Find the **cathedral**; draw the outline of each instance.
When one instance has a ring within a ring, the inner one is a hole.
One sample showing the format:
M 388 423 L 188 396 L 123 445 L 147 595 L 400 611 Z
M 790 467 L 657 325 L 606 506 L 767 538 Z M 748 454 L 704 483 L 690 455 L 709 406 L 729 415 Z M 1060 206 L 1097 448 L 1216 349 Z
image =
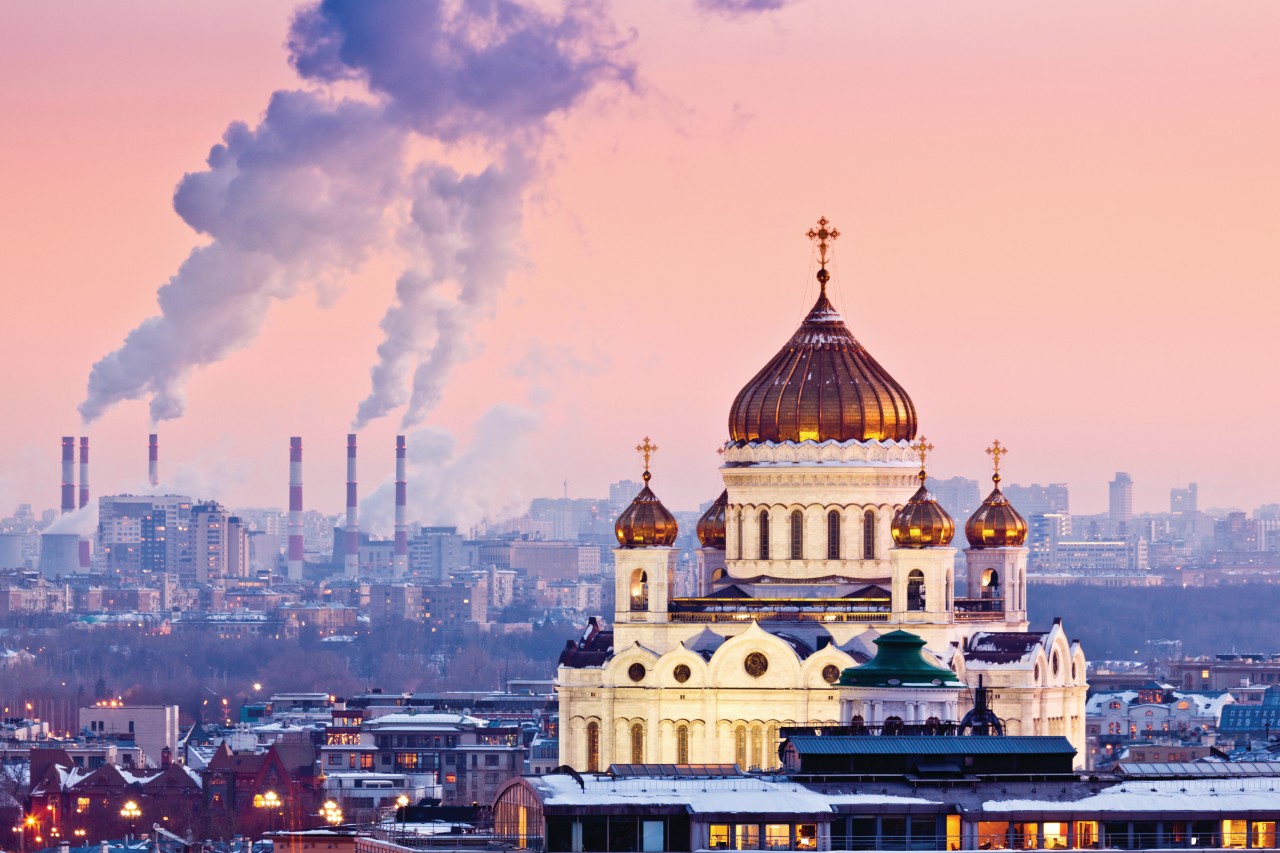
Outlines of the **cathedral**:
M 917 412 L 908 394 L 855 338 L 826 294 L 828 252 L 839 233 L 823 218 L 807 235 L 818 244 L 820 294 L 795 334 L 737 395 L 730 409 L 721 470 L 726 489 L 698 522 L 699 556 L 694 596 L 677 597 L 677 521 L 659 500 L 649 471 L 652 445 L 644 440 L 645 486 L 616 521 L 616 608 L 610 629 L 595 623 L 563 651 L 558 672 L 561 763 L 587 773 L 626 763 L 735 764 L 744 769 L 776 769 L 782 729 L 799 726 L 846 726 L 879 732 L 948 730 L 974 708 L 977 687 L 1006 735 L 1065 735 L 1084 762 L 1086 677 L 1084 653 L 1056 621 L 1044 631 L 1031 631 L 1026 614 L 1027 523 L 999 490 L 1002 444 L 991 444 L 994 489 L 963 527 L 967 546 L 957 555 L 954 521 L 925 487 L 928 441 L 917 435 Z

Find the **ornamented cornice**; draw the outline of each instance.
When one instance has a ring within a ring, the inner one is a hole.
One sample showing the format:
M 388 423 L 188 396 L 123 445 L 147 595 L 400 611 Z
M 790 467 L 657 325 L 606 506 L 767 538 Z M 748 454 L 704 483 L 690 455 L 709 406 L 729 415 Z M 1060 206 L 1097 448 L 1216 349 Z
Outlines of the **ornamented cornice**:
M 725 466 L 798 465 L 845 465 L 914 468 L 918 467 L 918 456 L 909 441 L 843 441 L 828 440 L 823 442 L 808 441 L 731 443 L 726 444 L 724 454 Z

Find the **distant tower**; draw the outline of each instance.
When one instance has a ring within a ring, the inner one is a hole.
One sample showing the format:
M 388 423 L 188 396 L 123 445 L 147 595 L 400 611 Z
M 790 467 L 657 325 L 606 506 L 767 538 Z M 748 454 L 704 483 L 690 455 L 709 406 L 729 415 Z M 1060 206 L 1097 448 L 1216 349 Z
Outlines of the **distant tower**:
M 348 434 L 347 441 L 346 519 L 344 533 L 344 573 L 347 577 L 356 578 L 359 572 L 359 541 L 357 488 L 357 434 Z
M 1189 513 L 1196 513 L 1198 509 L 1198 488 L 1196 483 L 1191 483 L 1185 488 L 1172 488 L 1170 495 L 1170 510 L 1172 514 Z
M 75 483 L 75 436 L 64 436 L 61 443 L 62 457 L 61 510 L 63 514 L 75 511 L 76 488 Z
M 1132 503 L 1133 480 L 1126 472 L 1117 472 L 1114 480 L 1109 483 L 1109 520 L 1116 524 L 1123 524 L 1131 520 L 1133 514 Z
M 290 463 L 287 576 L 290 581 L 301 581 L 303 572 L 304 544 L 303 540 L 302 437 L 290 437 Z
M 394 542 L 394 575 L 401 578 L 407 573 L 409 561 L 408 528 L 406 516 L 407 506 L 406 449 L 405 436 L 401 435 L 396 437 L 396 444 Z
M 158 433 L 149 434 L 148 457 L 148 483 L 153 487 L 158 486 Z
M 78 508 L 83 509 L 88 505 L 90 497 L 89 474 L 89 438 L 81 436 L 79 440 L 79 483 Z M 91 567 L 91 547 L 90 540 L 86 537 L 81 537 L 79 545 L 79 555 L 80 567 L 86 570 Z

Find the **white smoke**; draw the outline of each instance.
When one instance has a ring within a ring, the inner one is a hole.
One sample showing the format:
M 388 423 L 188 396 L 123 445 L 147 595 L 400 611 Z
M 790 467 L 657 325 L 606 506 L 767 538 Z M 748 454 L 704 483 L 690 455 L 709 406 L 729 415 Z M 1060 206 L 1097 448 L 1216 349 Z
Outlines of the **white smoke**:
M 53 534 L 76 534 L 82 536 L 93 536 L 97 529 L 99 518 L 98 502 L 92 499 L 86 506 L 57 516 L 43 532 Z
M 391 211 L 413 207 L 413 259 L 398 282 L 396 299 L 383 321 L 384 335 L 369 397 L 359 406 L 358 424 L 408 403 L 405 423 L 418 423 L 436 403 L 454 364 L 476 351 L 470 328 L 490 313 L 516 259 L 523 201 L 553 115 L 569 111 L 602 82 L 632 83 L 633 68 L 617 58 L 622 47 L 600 2 L 571 0 L 561 13 L 547 12 L 514 0 L 325 0 L 297 12 L 288 37 L 292 64 L 318 91 L 275 92 L 258 127 L 233 123 L 209 155 L 207 170 L 183 177 L 173 199 L 179 216 L 213 242 L 195 249 L 158 295 L 160 312 L 131 330 L 121 347 L 94 364 L 80 413 L 89 422 L 123 400 L 149 398 L 153 421 L 179 417 L 184 411 L 183 386 L 193 370 L 216 362 L 256 339 L 268 308 L 351 269 L 387 241 Z M 460 142 L 492 155 L 491 166 L 461 176 L 442 163 L 405 163 L 406 143 L 416 136 L 440 143 Z M 359 99 L 335 97 L 354 85 L 365 90 Z M 458 296 L 446 297 L 445 282 L 455 285 Z
M 477 422 L 466 447 L 460 447 L 453 433 L 438 427 L 423 428 L 407 436 L 407 517 L 425 524 L 455 526 L 463 530 L 481 522 L 517 516 L 526 511 L 529 501 L 518 488 L 508 485 L 510 471 L 528 451 L 528 440 L 539 424 L 539 418 L 534 411 L 508 404 L 492 406 Z M 359 505 L 362 528 L 389 536 L 394 524 L 394 481 L 394 476 L 378 485 Z

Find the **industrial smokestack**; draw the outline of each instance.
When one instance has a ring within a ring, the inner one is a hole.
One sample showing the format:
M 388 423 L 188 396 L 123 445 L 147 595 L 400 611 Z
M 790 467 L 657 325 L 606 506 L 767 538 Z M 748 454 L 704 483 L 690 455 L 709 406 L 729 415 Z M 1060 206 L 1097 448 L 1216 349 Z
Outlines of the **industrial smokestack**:
M 301 581 L 303 572 L 303 525 L 302 514 L 303 510 L 302 475 L 302 437 L 290 437 L 290 465 L 287 574 L 289 580 Z
M 40 573 L 46 577 L 59 577 L 76 574 L 80 568 L 79 547 L 79 535 L 74 533 L 43 533 L 40 538 L 41 544 L 41 552 L 38 566 Z
M 153 487 L 158 486 L 158 434 L 152 433 L 149 437 L 148 464 L 148 482 Z
M 347 434 L 347 445 L 346 522 L 344 533 L 344 573 L 349 577 L 357 577 L 359 568 L 358 557 L 357 459 L 357 434 Z
M 396 576 L 404 576 L 408 569 L 408 534 L 406 516 L 407 490 L 406 475 L 406 449 L 405 436 L 401 435 L 396 437 L 395 492 L 394 539 L 394 572 Z
M 61 512 L 65 514 L 75 511 L 75 436 L 63 436 L 62 441 L 62 472 L 61 495 Z
M 90 498 L 89 473 L 89 437 L 80 437 L 79 442 L 79 486 L 78 507 L 82 509 L 87 506 Z

